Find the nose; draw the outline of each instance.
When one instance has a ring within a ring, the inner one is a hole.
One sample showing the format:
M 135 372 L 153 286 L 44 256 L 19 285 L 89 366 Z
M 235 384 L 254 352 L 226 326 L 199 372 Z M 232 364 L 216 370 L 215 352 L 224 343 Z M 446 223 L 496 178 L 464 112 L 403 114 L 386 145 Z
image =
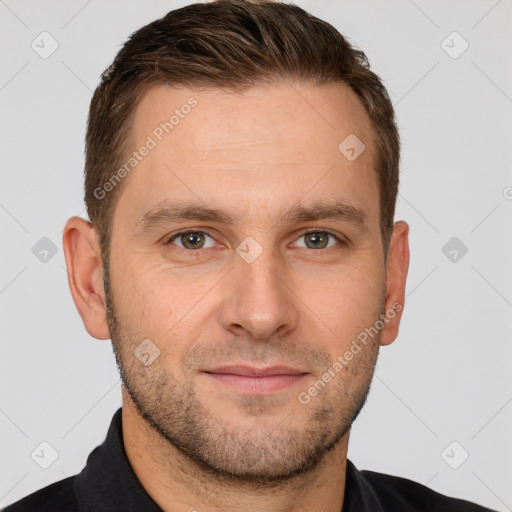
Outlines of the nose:
M 284 335 L 293 330 L 297 327 L 300 312 L 299 308 L 300 300 L 294 293 L 290 273 L 286 274 L 282 266 L 278 266 L 273 254 L 269 251 L 264 251 L 253 263 L 248 263 L 241 258 L 237 258 L 234 269 L 229 273 L 226 292 L 226 296 L 221 313 L 221 322 L 224 328 L 239 336 L 249 336 L 255 339 L 267 339 L 277 335 Z

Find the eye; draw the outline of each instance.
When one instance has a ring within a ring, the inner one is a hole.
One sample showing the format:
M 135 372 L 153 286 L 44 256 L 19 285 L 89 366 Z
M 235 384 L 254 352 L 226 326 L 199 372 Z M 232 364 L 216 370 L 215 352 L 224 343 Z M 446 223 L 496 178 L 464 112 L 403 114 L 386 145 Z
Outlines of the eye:
M 204 246 L 205 240 L 207 238 L 213 241 L 212 237 L 206 233 L 202 231 L 185 231 L 177 234 L 170 238 L 167 243 L 175 245 L 181 249 L 198 250 L 196 249 L 212 248 L 214 244 L 207 247 Z M 178 241 L 181 245 L 177 244 L 173 244 L 174 240 Z
M 215 245 L 215 240 L 210 235 L 203 231 L 193 230 L 178 233 L 172 236 L 166 243 L 173 245 L 182 250 L 189 252 L 204 249 L 213 248 Z M 318 250 L 327 249 L 333 247 L 337 241 L 339 246 L 345 244 L 339 237 L 329 231 L 314 229 L 302 234 L 299 239 L 305 239 L 305 245 L 292 244 L 296 247 L 313 249 Z M 208 239 L 211 241 L 209 246 L 204 244 Z
M 340 244 L 343 244 L 343 241 L 338 237 L 332 233 L 328 231 L 316 230 L 311 230 L 304 233 L 298 239 L 304 238 L 305 242 L 305 246 L 298 246 L 301 247 L 310 248 L 318 250 L 326 249 L 332 247 L 337 244 L 329 244 L 329 240 L 336 241 Z

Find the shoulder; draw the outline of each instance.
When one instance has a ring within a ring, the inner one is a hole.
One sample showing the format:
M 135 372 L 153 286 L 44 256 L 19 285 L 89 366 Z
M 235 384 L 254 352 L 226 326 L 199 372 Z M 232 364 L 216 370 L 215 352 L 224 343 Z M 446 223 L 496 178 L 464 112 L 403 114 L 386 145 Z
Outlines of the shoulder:
M 72 476 L 49 485 L 32 493 L 18 501 L 4 508 L 1 512 L 74 512 L 79 512 L 78 505 L 74 494 L 73 485 L 76 476 Z
M 450 497 L 439 493 L 419 483 L 400 477 L 364 470 L 360 473 L 370 485 L 378 497 L 385 510 L 391 510 L 394 512 L 404 511 L 411 512 L 493 512 L 492 510 L 464 500 Z

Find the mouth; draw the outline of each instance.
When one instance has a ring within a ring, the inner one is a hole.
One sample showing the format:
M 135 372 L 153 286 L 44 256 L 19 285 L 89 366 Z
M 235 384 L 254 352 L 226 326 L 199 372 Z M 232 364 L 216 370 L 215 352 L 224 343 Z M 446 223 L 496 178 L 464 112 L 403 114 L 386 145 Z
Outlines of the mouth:
M 225 366 L 209 370 L 204 372 L 207 376 L 220 384 L 245 394 L 262 395 L 278 392 L 290 387 L 302 381 L 309 373 L 292 367 L 284 366 L 277 366 L 265 368 L 260 368 L 245 366 Z

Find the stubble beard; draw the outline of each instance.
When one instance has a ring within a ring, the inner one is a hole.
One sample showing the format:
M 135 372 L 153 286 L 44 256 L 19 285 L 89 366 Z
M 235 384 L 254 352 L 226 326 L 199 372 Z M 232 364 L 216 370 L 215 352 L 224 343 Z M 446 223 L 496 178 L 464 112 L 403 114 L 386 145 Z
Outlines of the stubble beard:
M 325 461 L 328 454 L 344 438 L 366 402 L 378 354 L 380 334 L 354 360 L 353 367 L 361 380 L 356 387 L 340 373 L 304 407 L 304 417 L 299 426 L 289 416 L 268 428 L 268 424 L 259 421 L 268 409 L 272 396 L 242 396 L 233 406 L 247 415 L 253 416 L 255 421 L 251 426 L 224 426 L 206 404 L 201 403 L 192 382 L 178 382 L 164 364 L 165 352 L 150 366 L 146 367 L 134 356 L 133 350 L 144 337 L 137 336 L 127 322 L 121 321 L 114 307 L 113 295 L 107 267 L 104 267 L 104 280 L 107 308 L 107 317 L 116 362 L 123 385 L 140 415 L 165 443 L 171 446 L 201 472 L 217 480 L 222 479 L 232 484 L 262 486 L 278 485 L 319 468 Z

